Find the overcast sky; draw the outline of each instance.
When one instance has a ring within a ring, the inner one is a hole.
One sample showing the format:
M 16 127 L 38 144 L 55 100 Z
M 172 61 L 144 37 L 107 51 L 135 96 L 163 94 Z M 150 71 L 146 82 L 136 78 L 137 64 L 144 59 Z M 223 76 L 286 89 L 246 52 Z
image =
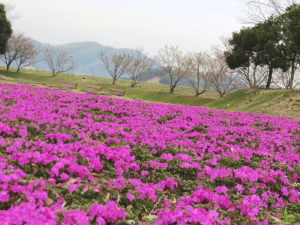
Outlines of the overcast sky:
M 177 45 L 184 51 L 189 51 L 210 50 L 210 45 L 219 44 L 219 36 L 223 35 L 228 36 L 234 31 L 237 31 L 243 26 L 237 22 L 236 17 L 242 15 L 239 8 L 240 0 L 205 0 L 3 0 L 2 2 L 15 5 L 15 12 L 19 14 L 20 18 L 12 22 L 14 31 L 21 31 L 34 39 L 44 43 L 57 44 L 64 44 L 73 42 L 94 41 L 107 46 L 111 46 L 115 48 L 135 48 L 142 45 L 148 53 L 152 55 L 166 44 Z

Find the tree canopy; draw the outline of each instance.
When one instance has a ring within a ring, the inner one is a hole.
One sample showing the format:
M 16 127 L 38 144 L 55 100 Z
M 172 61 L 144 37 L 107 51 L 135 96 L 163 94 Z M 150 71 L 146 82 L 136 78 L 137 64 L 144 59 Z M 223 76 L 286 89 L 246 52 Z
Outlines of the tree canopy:
M 0 54 L 4 54 L 6 52 L 7 48 L 7 44 L 8 40 L 12 34 L 12 31 L 11 24 L 8 20 L 6 16 L 6 14 L 5 9 L 3 4 L 0 4 Z

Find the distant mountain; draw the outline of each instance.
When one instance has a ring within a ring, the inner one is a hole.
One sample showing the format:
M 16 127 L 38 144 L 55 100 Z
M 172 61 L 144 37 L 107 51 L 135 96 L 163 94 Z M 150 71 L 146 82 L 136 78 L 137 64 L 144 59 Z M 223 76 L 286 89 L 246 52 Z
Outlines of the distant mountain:
M 77 67 L 70 73 L 90 75 L 101 77 L 110 77 L 110 76 L 104 66 L 98 55 L 101 51 L 109 54 L 118 53 L 116 54 L 125 53 L 133 54 L 135 50 L 133 49 L 129 49 L 125 48 L 117 49 L 108 46 L 104 46 L 96 42 L 75 42 L 77 43 L 72 43 L 61 45 L 55 45 L 55 47 L 59 47 L 67 51 L 71 55 L 72 55 L 77 63 Z M 42 61 L 34 66 L 37 70 L 50 70 L 46 62 Z M 50 44 L 44 44 L 40 42 L 36 42 L 36 44 L 40 49 L 44 49 Z

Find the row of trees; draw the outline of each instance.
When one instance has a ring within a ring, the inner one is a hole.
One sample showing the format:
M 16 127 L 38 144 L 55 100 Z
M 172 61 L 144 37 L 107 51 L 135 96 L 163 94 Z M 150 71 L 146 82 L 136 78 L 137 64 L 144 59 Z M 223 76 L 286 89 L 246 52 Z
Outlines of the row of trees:
M 126 74 L 129 76 L 132 81 L 131 86 L 134 87 L 137 82 L 142 79 L 146 80 L 150 73 L 156 72 L 154 74 L 168 81 L 170 93 L 174 93 L 176 87 L 183 82 L 187 82 L 195 91 L 195 96 L 198 96 L 204 93 L 209 89 L 213 89 L 219 93 L 220 97 L 222 97 L 227 93 L 237 88 L 240 83 L 237 74 L 226 65 L 225 58 L 218 47 L 214 47 L 214 54 L 212 56 L 206 52 L 190 52 L 184 55 L 178 46 L 165 45 L 162 49 L 159 50 L 157 55 L 152 58 L 148 57 L 144 52 L 142 48 L 137 48 L 133 54 L 128 53 L 107 55 L 103 52 L 99 54 L 100 58 L 113 80 L 113 85 L 122 76 Z
M 153 64 L 157 66 L 158 75 L 168 79 L 170 87 L 170 92 L 173 93 L 177 85 L 182 81 L 187 81 L 195 90 L 195 95 L 199 96 L 209 89 L 213 89 L 219 93 L 220 97 L 231 91 L 242 87 L 255 88 L 295 88 L 300 86 L 300 73 L 299 69 L 300 57 L 300 10 L 299 1 L 295 0 L 241 0 L 245 17 L 238 20 L 242 23 L 251 24 L 251 27 L 245 27 L 238 32 L 234 32 L 230 38 L 221 37 L 222 47 L 212 46 L 213 53 L 199 52 L 189 53 L 185 55 L 175 46 L 166 46 L 158 51 L 158 55 L 153 58 Z M 116 54 L 111 58 L 103 53 L 101 53 L 101 59 L 114 80 L 113 83 L 121 76 L 126 73 L 132 59 L 130 55 L 124 54 L 118 58 Z M 116 71 L 115 64 L 122 71 L 118 76 L 111 71 Z M 118 63 L 114 63 L 113 57 L 119 59 Z M 124 58 L 124 64 L 120 63 L 120 58 Z

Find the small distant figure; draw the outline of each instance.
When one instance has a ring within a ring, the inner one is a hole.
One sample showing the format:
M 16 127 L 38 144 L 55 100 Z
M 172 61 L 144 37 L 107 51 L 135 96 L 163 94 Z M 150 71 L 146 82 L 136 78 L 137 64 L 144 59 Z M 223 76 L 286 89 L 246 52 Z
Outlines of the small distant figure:
M 85 78 L 84 77 L 80 80 L 85 81 Z

